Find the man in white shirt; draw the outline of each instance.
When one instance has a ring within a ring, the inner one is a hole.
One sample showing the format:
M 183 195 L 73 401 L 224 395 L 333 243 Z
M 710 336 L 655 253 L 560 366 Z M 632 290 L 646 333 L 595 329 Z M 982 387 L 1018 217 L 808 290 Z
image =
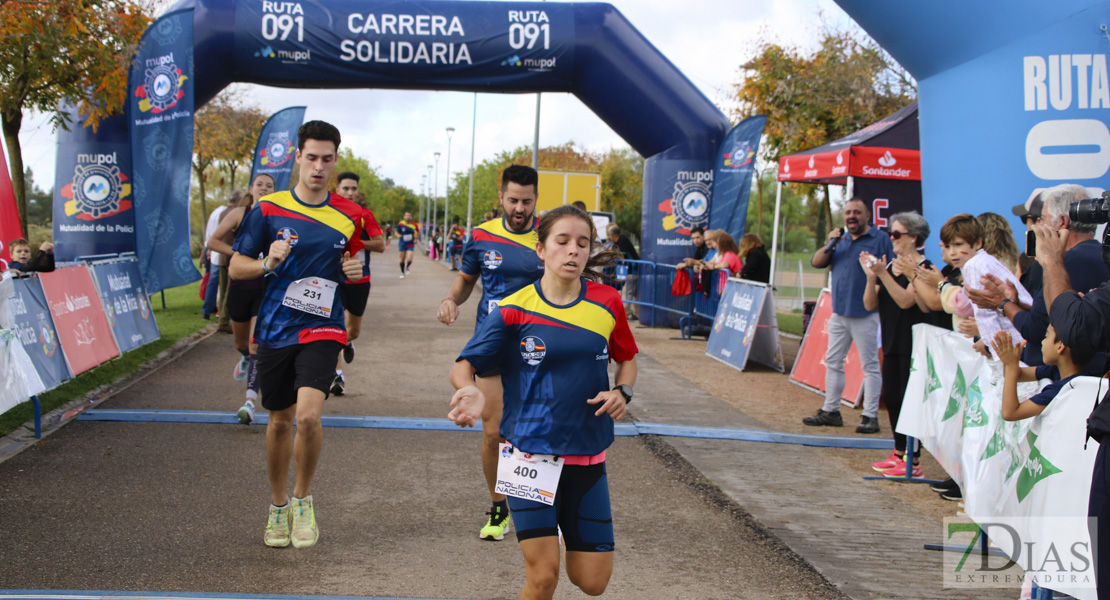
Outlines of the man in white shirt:
M 227 269 L 228 265 L 228 258 L 219 253 L 205 250 L 209 261 L 209 282 L 206 291 L 202 310 L 203 316 L 206 320 L 214 313 L 219 313 L 218 330 L 231 333 L 230 321 L 226 307 L 226 296 L 228 281 Z M 209 239 L 214 233 L 224 215 L 230 206 L 234 205 L 242 195 L 242 191 L 236 190 L 228 200 L 226 205 L 218 207 L 210 214 L 205 231 L 205 240 Z

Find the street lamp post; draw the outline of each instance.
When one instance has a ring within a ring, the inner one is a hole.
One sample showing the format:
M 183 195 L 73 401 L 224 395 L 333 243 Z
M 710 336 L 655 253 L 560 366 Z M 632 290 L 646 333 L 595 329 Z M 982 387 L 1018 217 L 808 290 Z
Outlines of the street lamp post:
M 474 94 L 474 102 L 472 126 L 472 144 L 470 156 L 469 186 L 468 195 L 467 218 L 467 224 L 466 228 L 467 238 L 470 237 L 472 229 L 472 212 L 473 196 L 474 170 L 476 131 L 477 101 L 478 96 L 476 91 Z
M 453 127 L 447 127 L 446 130 L 448 141 L 445 188 L 445 208 L 443 234 L 444 238 L 444 248 L 446 251 L 447 240 L 449 212 L 450 170 L 450 162 L 451 140 L 453 134 L 455 130 Z
M 421 225 L 426 229 L 428 228 L 428 223 L 432 222 L 433 218 L 431 215 L 431 199 L 433 175 L 433 165 L 428 164 L 427 168 L 428 170 L 427 177 L 429 182 L 427 189 L 428 194 L 425 199 L 428 207 L 426 214 L 428 220 Z M 425 233 L 430 236 L 430 231 L 426 231 Z
M 441 154 L 440 152 L 434 152 L 435 172 L 435 177 L 433 181 L 432 209 L 431 220 L 429 226 L 429 234 L 431 238 L 432 244 L 435 244 L 434 235 L 432 235 L 437 218 L 438 208 L 438 164 Z M 438 247 L 436 250 L 438 255 Z
M 424 200 L 425 196 L 426 175 L 421 174 L 420 195 L 420 200 L 418 214 L 418 223 L 422 223 L 424 218 L 424 213 L 426 206 L 426 204 Z

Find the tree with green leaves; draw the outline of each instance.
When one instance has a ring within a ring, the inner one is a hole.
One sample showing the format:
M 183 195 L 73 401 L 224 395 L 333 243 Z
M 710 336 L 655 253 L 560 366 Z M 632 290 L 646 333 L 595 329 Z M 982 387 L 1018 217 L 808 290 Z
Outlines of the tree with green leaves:
M 22 154 L 19 137 L 25 110 L 48 114 L 54 127 L 68 130 L 70 124 L 65 106 L 73 106 L 84 121 L 80 125 L 96 128 L 102 119 L 122 113 L 127 93 L 127 83 L 130 61 L 153 12 L 153 2 L 146 0 L 83 0 L 78 2 L 44 1 L 9 1 L 0 3 L 0 109 L 0 122 L 9 156 L 9 167 L 21 223 L 27 225 L 27 202 Z
M 226 197 L 234 189 L 237 176 L 242 169 L 249 173 L 258 136 L 266 117 L 258 107 L 246 106 L 238 99 L 240 93 L 234 88 L 227 88 L 195 113 L 194 124 L 193 173 L 197 181 L 198 196 L 200 203 L 200 231 L 202 236 L 208 216 L 208 176 L 211 169 L 221 175 L 218 184 L 221 194 Z
M 734 86 L 736 106 L 733 112 L 737 120 L 756 114 L 768 114 L 768 119 L 764 132 L 763 157 L 776 163 L 778 158 L 822 145 L 854 132 L 898 110 L 916 98 L 916 83 L 906 71 L 861 30 L 837 31 L 827 27 L 822 32 L 816 50 L 808 54 L 797 47 L 786 47 L 766 41 L 759 41 L 755 58 L 742 66 L 740 82 Z M 828 187 L 823 185 L 823 198 L 818 198 L 812 187 L 808 190 L 809 205 L 816 222 L 815 238 L 824 239 L 831 214 Z

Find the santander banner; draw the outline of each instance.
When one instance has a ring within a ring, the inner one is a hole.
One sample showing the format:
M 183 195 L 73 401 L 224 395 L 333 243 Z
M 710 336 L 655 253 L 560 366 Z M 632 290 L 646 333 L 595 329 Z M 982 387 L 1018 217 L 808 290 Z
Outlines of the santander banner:
M 920 152 L 916 150 L 876 147 L 854 146 L 836 151 L 805 155 L 796 155 L 780 158 L 778 180 L 785 181 L 840 180 L 848 176 L 918 181 L 921 179 Z
M 51 273 L 43 273 L 39 276 L 63 351 L 69 363 L 71 372 L 76 375 L 120 355 L 94 283 L 88 269 L 82 266 L 59 269 Z

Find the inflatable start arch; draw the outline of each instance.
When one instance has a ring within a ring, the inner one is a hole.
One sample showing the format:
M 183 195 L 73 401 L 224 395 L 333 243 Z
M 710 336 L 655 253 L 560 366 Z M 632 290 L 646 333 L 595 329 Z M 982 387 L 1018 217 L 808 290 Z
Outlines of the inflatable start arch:
M 103 123 L 97 134 L 86 128 L 59 135 L 54 230 L 59 261 L 97 254 L 137 251 L 150 292 L 187 283 L 199 278 L 189 257 L 188 214 L 193 112 L 234 81 L 282 87 L 407 89 L 521 93 L 572 92 L 645 158 L 643 208 L 644 254 L 663 262 L 686 255 L 685 228 L 708 221 L 708 207 L 701 201 L 682 202 L 687 187 L 691 198 L 704 198 L 712 178 L 713 158 L 729 127 L 727 118 L 610 4 L 591 3 L 345 0 L 184 0 L 150 27 L 132 69 L 127 115 Z

